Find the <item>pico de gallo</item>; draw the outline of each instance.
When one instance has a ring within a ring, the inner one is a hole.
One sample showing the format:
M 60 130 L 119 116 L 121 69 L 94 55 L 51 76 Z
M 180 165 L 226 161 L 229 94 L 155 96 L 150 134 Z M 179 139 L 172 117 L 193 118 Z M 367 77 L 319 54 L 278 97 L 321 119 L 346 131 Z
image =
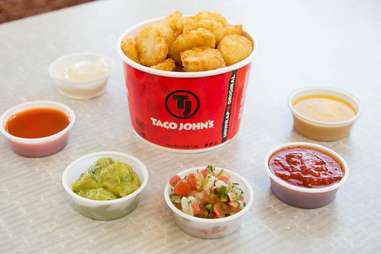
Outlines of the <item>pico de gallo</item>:
M 231 181 L 231 177 L 223 170 L 217 170 L 214 166 L 210 165 L 207 167 L 188 174 L 183 178 L 177 175 L 174 176 L 170 179 L 169 184 L 171 188 L 170 200 L 176 207 L 185 213 L 196 217 L 207 218 L 223 218 L 234 214 L 242 210 L 245 206 L 244 194 L 237 183 Z

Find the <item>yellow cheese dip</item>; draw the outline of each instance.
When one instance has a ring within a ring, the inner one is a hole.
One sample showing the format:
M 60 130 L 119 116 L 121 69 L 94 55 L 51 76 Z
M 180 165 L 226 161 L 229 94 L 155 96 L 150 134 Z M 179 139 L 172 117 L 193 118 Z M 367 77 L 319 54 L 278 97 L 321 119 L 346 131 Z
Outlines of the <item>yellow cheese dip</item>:
M 79 195 L 86 198 L 96 200 L 110 200 L 120 198 L 130 194 L 139 188 L 140 184 L 139 178 L 130 165 L 119 161 L 115 161 L 110 158 L 102 158 L 97 160 L 95 164 L 90 167 L 86 172 L 81 175 L 79 179 L 72 184 L 72 190 Z
M 347 101 L 339 97 L 330 95 L 318 95 L 308 95 L 300 97 L 295 101 L 293 102 L 293 106 L 296 112 L 306 118 L 319 121 L 332 123 L 337 122 L 346 121 L 354 118 L 357 113 L 351 104 Z

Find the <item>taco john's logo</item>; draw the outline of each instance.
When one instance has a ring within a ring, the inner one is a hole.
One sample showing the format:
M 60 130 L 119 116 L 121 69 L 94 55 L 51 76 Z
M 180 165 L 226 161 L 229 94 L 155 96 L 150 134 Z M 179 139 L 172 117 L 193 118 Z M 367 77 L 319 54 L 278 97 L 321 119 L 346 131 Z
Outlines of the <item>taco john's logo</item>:
M 195 93 L 185 90 L 177 90 L 170 93 L 166 96 L 165 103 L 165 107 L 168 113 L 174 117 L 180 119 L 187 119 L 195 115 L 199 109 L 200 105 L 200 103 L 199 99 Z
M 172 116 L 178 119 L 188 119 L 195 115 L 198 111 L 200 107 L 200 102 L 198 97 L 192 92 L 185 90 L 177 90 L 168 94 L 165 99 L 165 107 L 168 113 Z M 169 130 L 188 131 L 194 131 L 214 128 L 215 126 L 213 120 L 206 119 L 206 120 L 199 122 L 186 122 L 168 121 L 159 119 L 154 117 L 150 117 L 151 122 L 153 126 Z

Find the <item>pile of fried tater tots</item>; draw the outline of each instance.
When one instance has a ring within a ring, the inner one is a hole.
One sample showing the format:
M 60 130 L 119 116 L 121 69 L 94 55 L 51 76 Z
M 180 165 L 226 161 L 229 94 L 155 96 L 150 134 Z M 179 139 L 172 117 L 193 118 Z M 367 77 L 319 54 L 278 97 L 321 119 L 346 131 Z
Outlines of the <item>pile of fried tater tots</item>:
M 155 69 L 169 71 L 179 71 L 194 72 L 212 70 L 220 68 L 234 64 L 248 57 L 252 51 L 254 46 L 252 41 L 244 32 L 242 25 L 233 25 L 229 24 L 225 17 L 215 12 L 200 12 L 192 16 L 183 16 L 181 12 L 175 11 L 160 21 L 146 25 L 139 30 L 135 38 L 131 36 L 127 36 L 122 40 L 121 47 L 126 56 L 138 63 Z

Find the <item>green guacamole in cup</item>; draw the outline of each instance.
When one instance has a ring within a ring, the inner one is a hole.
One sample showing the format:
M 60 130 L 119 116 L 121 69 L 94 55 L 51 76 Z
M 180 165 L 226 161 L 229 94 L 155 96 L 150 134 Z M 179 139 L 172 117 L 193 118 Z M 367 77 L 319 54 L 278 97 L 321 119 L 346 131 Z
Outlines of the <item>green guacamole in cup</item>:
M 110 158 L 102 158 L 97 160 L 95 164 L 90 167 L 87 172 L 81 174 L 80 178 L 72 184 L 72 191 L 85 198 L 96 200 L 109 200 L 121 198 L 130 194 L 139 188 L 140 184 L 139 178 L 130 165 L 119 161 L 115 161 Z

